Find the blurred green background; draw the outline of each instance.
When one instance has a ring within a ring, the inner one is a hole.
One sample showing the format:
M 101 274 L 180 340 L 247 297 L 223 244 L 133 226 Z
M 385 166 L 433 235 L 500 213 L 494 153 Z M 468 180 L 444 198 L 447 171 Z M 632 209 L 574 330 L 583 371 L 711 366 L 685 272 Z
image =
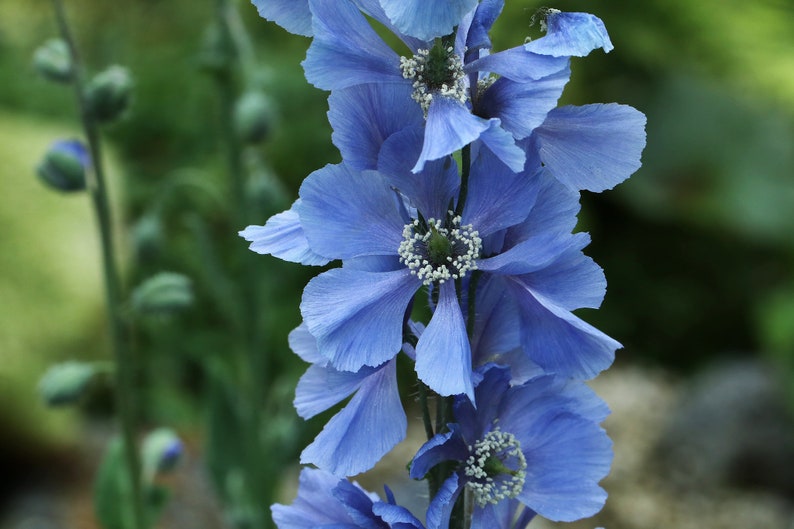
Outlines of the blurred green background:
M 634 106 L 648 115 L 648 142 L 640 171 L 613 191 L 584 197 L 581 225 L 594 239 L 587 252 L 606 270 L 609 287 L 604 307 L 581 315 L 624 344 L 616 365 L 656 367 L 684 377 L 724 358 L 760 359 L 784 375 L 791 400 L 794 377 L 794 6 L 790 0 L 743 2 L 732 0 L 650 0 L 634 2 L 566 0 L 545 2 L 551 8 L 595 13 L 604 20 L 616 49 L 573 60 L 573 76 L 561 103 L 619 102 Z M 196 304 L 174 318 L 141 321 L 135 331 L 144 423 L 174 425 L 198 451 L 203 443 L 208 370 L 241 369 L 229 355 L 242 344 L 233 327 L 236 295 L 252 287 L 233 271 L 246 243 L 235 234 L 242 227 L 226 176 L 218 90 L 207 71 L 207 29 L 214 16 L 214 2 L 189 0 L 69 0 L 66 4 L 87 69 L 93 73 L 113 63 L 128 66 L 135 81 L 133 105 L 125 120 L 104 130 L 126 284 L 133 285 L 159 270 L 178 271 L 194 279 Z M 32 52 L 44 41 L 58 35 L 50 2 L 42 0 L 3 0 L 0 4 L 0 197 L 0 428 L 0 518 L 21 491 L 52 478 L 66 483 L 81 471 L 71 462 L 74 446 L 85 440 L 88 417 L 106 417 L 110 392 L 100 387 L 82 409 L 70 413 L 46 411 L 35 393 L 36 382 L 48 365 L 58 360 L 108 357 L 96 231 L 87 195 L 61 196 L 41 185 L 33 170 L 51 141 L 64 137 L 81 137 L 71 91 L 44 81 L 31 67 Z M 326 118 L 326 94 L 307 85 L 299 64 L 309 43 L 259 18 L 251 4 L 237 3 L 257 57 L 256 81 L 271 99 L 276 113 L 268 140 L 255 150 L 267 166 L 256 165 L 246 191 L 255 213 L 246 222 L 263 225 L 270 215 L 289 206 L 304 176 L 338 158 Z M 272 416 L 288 418 L 293 387 L 304 366 L 287 348 L 286 334 L 298 323 L 300 291 L 314 270 L 253 255 L 263 279 L 255 288 L 263 306 L 258 324 L 264 337 L 261 352 L 275 358 L 269 394 L 284 396 Z M 493 34 L 496 50 L 516 46 L 530 32 L 528 24 L 539 3 L 510 1 Z M 321 421 L 286 426 L 284 457 L 292 459 L 321 426 Z

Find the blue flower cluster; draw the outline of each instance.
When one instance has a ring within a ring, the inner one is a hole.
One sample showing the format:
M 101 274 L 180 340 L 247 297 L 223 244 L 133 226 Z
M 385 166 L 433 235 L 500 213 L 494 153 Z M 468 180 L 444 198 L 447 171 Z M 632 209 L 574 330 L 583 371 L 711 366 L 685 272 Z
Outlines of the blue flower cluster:
M 307 420 L 352 396 L 301 455 L 303 469 L 297 498 L 291 506 L 273 505 L 274 520 L 280 529 L 320 527 L 443 529 L 462 526 L 461 513 L 471 528 L 524 528 L 536 513 L 555 521 L 570 521 L 595 514 L 607 497 L 599 482 L 608 473 L 612 458 L 611 443 L 600 424 L 609 412 L 606 405 L 583 383 L 610 366 L 619 343 L 572 313 L 578 308 L 598 308 L 607 288 L 603 272 L 582 250 L 590 242 L 587 233 L 574 233 L 582 190 L 598 192 L 614 187 L 638 169 L 645 140 L 645 115 L 630 107 L 616 104 L 556 106 L 570 75 L 570 58 L 613 48 L 602 21 L 590 14 L 542 10 L 542 37 L 503 51 L 493 51 L 488 33 L 503 9 L 504 0 L 252 0 L 262 16 L 312 40 L 303 65 L 308 81 L 330 92 L 328 115 L 343 162 L 319 169 L 305 179 L 293 207 L 239 233 L 256 252 L 307 265 L 342 262 L 309 281 L 300 306 L 303 323 L 290 334 L 290 347 L 310 365 L 297 387 L 294 407 Z M 407 420 L 398 385 L 397 358 L 413 363 L 428 439 L 410 463 L 410 476 L 430 482 L 431 497 L 424 523 L 397 503 L 388 488 L 386 502 L 345 479 L 371 468 L 406 435 Z M 402 49 L 395 52 L 372 26 L 373 21 L 392 32 Z M 432 425 L 429 401 L 434 403 L 437 420 Z

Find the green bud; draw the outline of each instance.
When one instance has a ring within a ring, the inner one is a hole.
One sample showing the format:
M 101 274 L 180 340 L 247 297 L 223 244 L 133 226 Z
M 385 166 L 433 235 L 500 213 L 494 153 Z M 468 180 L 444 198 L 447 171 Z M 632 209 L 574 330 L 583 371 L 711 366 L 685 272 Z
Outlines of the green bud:
M 147 435 L 143 441 L 142 446 L 142 461 L 146 476 L 152 477 L 157 474 L 169 472 L 174 469 L 177 464 L 180 460 L 183 452 L 183 444 L 179 437 L 170 428 L 158 428 Z
M 227 34 L 220 25 L 216 23 L 209 26 L 206 30 L 203 37 L 197 57 L 200 68 L 204 71 L 209 74 L 220 76 L 229 74 L 231 68 L 236 58 L 236 52 L 231 44 Z
M 94 76 L 86 87 L 85 97 L 89 113 L 98 121 L 107 123 L 117 120 L 126 110 L 129 106 L 131 95 L 132 81 L 128 70 L 122 66 L 114 65 Z
M 48 406 L 55 407 L 70 405 L 78 402 L 85 393 L 87 388 L 97 371 L 96 367 L 91 364 L 72 361 L 68 361 L 50 367 L 40 380 L 38 387 L 39 392 Z
M 190 279 L 181 274 L 168 272 L 161 272 L 147 279 L 136 288 L 132 294 L 131 301 L 133 309 L 140 314 L 169 314 L 186 308 L 192 304 L 193 298 L 192 285 Z
M 67 83 L 71 81 L 73 76 L 72 60 L 68 46 L 62 39 L 51 39 L 46 42 L 34 52 L 33 61 L 34 68 L 47 79 L 61 83 Z
M 64 192 L 80 191 L 86 189 L 86 172 L 90 165 L 90 156 L 85 146 L 79 140 L 59 140 L 52 144 L 37 168 L 37 173 L 43 182 L 54 189 Z
M 256 91 L 251 91 L 242 95 L 236 103 L 234 114 L 234 121 L 237 135 L 244 143 L 257 143 L 263 141 L 268 135 L 271 130 L 274 116 L 272 103 L 263 93 Z
M 160 253 L 163 243 L 164 237 L 162 221 L 156 213 L 147 213 L 138 219 L 131 230 L 131 239 L 136 256 L 139 261 L 154 261 Z

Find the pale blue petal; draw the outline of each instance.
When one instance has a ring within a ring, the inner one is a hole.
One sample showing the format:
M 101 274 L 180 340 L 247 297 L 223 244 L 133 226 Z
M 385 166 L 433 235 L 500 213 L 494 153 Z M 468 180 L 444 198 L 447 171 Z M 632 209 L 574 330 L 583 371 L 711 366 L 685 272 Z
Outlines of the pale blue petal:
M 538 236 L 561 237 L 570 234 L 578 222 L 577 215 L 580 209 L 580 193 L 571 190 L 554 179 L 547 171 L 543 171 L 538 177 L 540 190 L 539 195 L 530 214 L 524 222 L 509 229 L 505 238 L 506 247 L 513 246 L 524 240 Z
M 341 480 L 332 492 L 333 496 L 343 505 L 353 521 L 357 529 L 381 529 L 382 525 L 372 511 L 373 501 L 379 501 L 379 497 L 367 493 L 356 483 L 352 483 L 346 480 Z
M 410 465 L 409 474 L 412 479 L 422 479 L 435 466 L 445 461 L 464 461 L 468 456 L 469 450 L 459 433 L 456 430 L 456 424 L 450 424 L 452 430 L 442 434 L 437 434 L 420 447 Z
M 621 347 L 620 343 L 578 318 L 568 311 L 555 305 L 551 302 L 518 281 L 507 281 L 516 299 L 521 314 L 524 349 L 531 359 L 547 371 L 562 376 L 580 379 L 590 379 L 611 365 L 614 359 L 615 350 Z
M 608 474 L 612 459 L 612 444 L 605 431 L 593 422 L 571 414 L 547 413 L 547 419 L 536 427 L 531 438 L 520 439 L 528 469 L 523 491 L 519 494 L 518 499 L 542 516 L 553 521 L 572 521 L 592 516 L 603 507 L 607 494 L 597 483 Z
M 557 103 L 570 76 L 570 69 L 566 67 L 554 74 L 530 83 L 518 83 L 506 78 L 500 78 L 486 90 L 478 104 L 476 110 L 479 115 L 490 118 L 499 118 L 504 129 L 509 131 L 517 140 L 528 136 L 545 121 L 550 111 L 556 107 Z
M 304 361 L 311 364 L 320 364 L 328 360 L 320 354 L 317 348 L 316 339 L 312 336 L 304 321 L 299 326 L 289 333 L 288 338 L 288 342 L 291 349 Z
M 481 508 L 475 505 L 472 514 L 471 529 L 525 529 L 526 527 L 534 517 L 535 513 L 521 504 L 518 500 L 512 499 L 508 499 L 495 504 L 489 504 Z M 520 511 L 517 519 L 516 514 Z
M 534 53 L 558 57 L 563 56 L 575 56 L 582 57 L 588 55 L 593 49 L 602 48 L 606 52 L 612 51 L 613 47 L 603 22 L 597 17 L 587 13 L 551 11 L 546 18 L 547 32 L 545 36 L 524 45 L 526 49 Z
M 463 485 L 459 485 L 459 478 L 457 474 L 453 474 L 446 479 L 436 494 L 431 500 L 426 515 L 426 523 L 427 529 L 447 529 L 449 526 L 449 522 L 452 510 L 460 493 L 463 491 Z
M 274 22 L 290 32 L 296 34 L 307 36 L 312 36 L 311 17 L 308 0 L 251 0 L 261 17 Z
M 490 120 L 491 126 L 480 135 L 479 141 L 483 143 L 489 150 L 495 154 L 497 158 L 514 172 L 519 172 L 523 171 L 527 160 L 527 156 L 523 149 L 517 145 L 515 139 L 511 133 L 503 128 L 499 119 L 495 118 Z
M 521 281 L 534 291 L 553 301 L 558 306 L 567 310 L 573 310 L 581 308 L 599 308 L 606 292 L 606 280 L 602 269 L 590 258 L 577 249 L 570 249 L 563 253 L 552 265 L 533 273 L 521 276 Z
M 533 141 L 549 171 L 561 182 L 574 190 L 586 190 L 599 192 L 613 187 L 626 179 L 641 166 L 641 155 L 646 139 L 645 128 L 646 120 L 645 115 L 630 106 L 615 104 L 595 104 L 577 107 L 571 106 L 561 107 L 550 112 L 543 125 L 536 129 Z
M 382 521 L 387 523 L 390 529 L 424 529 L 423 524 L 412 514 L 405 508 L 401 506 L 378 501 L 375 501 L 372 507 L 372 513 L 380 517 Z
M 339 150 L 346 164 L 357 170 L 378 169 L 378 157 L 381 147 L 389 136 L 409 126 L 424 127 L 424 120 L 420 107 L 410 98 L 412 89 L 408 84 L 379 84 L 360 85 L 332 92 L 328 99 L 329 107 L 328 118 L 333 130 L 332 141 Z
M 435 38 L 451 34 L 455 26 L 459 25 L 463 16 L 474 8 L 477 4 L 477 0 L 380 0 L 383 9 L 396 28 L 402 33 L 428 41 Z
M 402 333 L 404 314 L 409 302 L 421 284 L 406 269 L 390 272 L 369 272 L 342 268 L 328 271 L 312 279 L 305 288 L 300 308 L 304 319 L 312 335 L 316 338 L 320 353 L 329 360 L 332 366 L 342 371 L 356 371 L 365 365 L 377 366 L 394 357 L 402 348 Z
M 341 259 L 370 255 L 396 255 L 401 242 L 404 222 L 396 204 L 393 192 L 383 178 L 376 173 L 361 173 L 341 164 L 327 166 L 311 174 L 303 183 L 300 190 L 301 202 L 296 207 L 305 235 L 313 249 L 319 253 Z
M 466 64 L 464 69 L 467 73 L 478 72 L 490 72 L 519 83 L 530 83 L 552 75 L 557 75 L 567 70 L 569 63 L 568 57 L 555 57 L 528 52 L 523 46 L 519 46 L 495 53 L 483 56 Z
M 366 379 L 349 403 L 327 423 L 323 430 L 301 454 L 301 464 L 313 464 L 338 476 L 350 476 L 368 470 L 406 436 L 407 420 L 399 396 L 397 385 L 395 362 L 391 362 Z
M 469 180 L 469 186 L 461 221 L 463 225 L 472 224 L 477 230 L 481 238 L 521 222 L 527 217 L 534 205 L 538 192 L 538 187 L 531 175 L 515 172 L 502 163 L 489 149 L 480 149 L 472 164 Z
M 308 419 L 328 409 L 351 395 L 377 368 L 365 367 L 356 372 L 338 371 L 330 367 L 315 364 L 310 366 L 298 382 L 293 403 L 298 415 L 304 419 Z
M 562 235 L 538 233 L 529 238 L 524 240 L 500 254 L 478 261 L 478 269 L 502 275 L 516 275 L 527 274 L 540 271 L 554 264 L 564 253 L 579 250 L 587 245 L 590 241 L 589 235 L 584 233 Z
M 481 0 L 470 25 L 467 32 L 467 36 L 466 45 L 469 50 L 488 49 L 492 47 L 489 35 L 491 28 L 503 9 L 504 5 L 504 0 Z
M 350 1 L 309 0 L 313 16 L 313 28 L 314 38 L 307 52 L 306 59 L 302 62 L 307 80 L 318 88 L 329 90 L 339 89 L 361 84 L 377 82 L 394 82 L 411 85 L 409 81 L 403 78 L 399 68 L 399 57 L 377 34 L 357 7 Z
M 352 521 L 343 506 L 332 496 L 331 492 L 339 482 L 338 478 L 329 473 L 322 470 L 310 468 L 303 468 L 300 473 L 298 491 L 297 496 L 291 505 L 274 504 L 271 508 L 273 519 L 279 529 L 312 529 L 318 527 L 344 527 Z
M 267 222 L 265 226 L 250 225 L 238 234 L 252 244 L 248 247 L 253 251 L 262 254 L 269 254 L 281 259 L 306 265 L 315 265 L 319 266 L 327 264 L 331 259 L 322 256 L 311 249 L 305 235 L 298 215 L 294 208 L 301 202 L 297 200 L 291 209 L 272 216 Z
M 381 5 L 379 0 L 351 0 L 365 13 L 382 25 L 406 44 L 410 50 L 414 53 L 419 49 L 429 49 L 433 43 L 426 40 L 413 37 L 401 32 L 394 26 Z
M 465 393 L 470 399 L 474 399 L 471 362 L 471 351 L 465 323 L 457 297 L 454 281 L 447 281 L 440 286 L 439 300 L 434 313 L 427 327 L 418 341 L 416 349 L 417 360 L 415 366 L 418 377 L 439 395 L 447 396 Z
M 477 139 L 486 130 L 491 126 L 489 121 L 474 115 L 460 102 L 446 97 L 436 96 L 429 107 L 425 131 L 423 148 L 418 160 L 412 170 L 414 172 L 419 172 L 427 161 L 438 159 L 453 153 Z

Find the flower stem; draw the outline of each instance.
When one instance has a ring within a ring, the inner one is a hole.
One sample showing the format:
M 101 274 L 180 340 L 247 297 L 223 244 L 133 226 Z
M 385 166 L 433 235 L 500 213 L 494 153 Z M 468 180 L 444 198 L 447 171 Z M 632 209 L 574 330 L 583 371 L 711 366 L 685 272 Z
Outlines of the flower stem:
M 470 144 L 463 147 L 461 151 L 462 166 L 461 169 L 461 182 L 457 205 L 456 204 L 455 215 L 461 215 L 463 211 L 468 191 L 468 184 L 471 166 L 471 147 Z
M 85 99 L 82 66 L 61 0 L 52 0 L 60 33 L 69 50 L 73 73 L 72 84 L 75 92 L 76 100 L 91 157 L 91 165 L 87 171 L 87 186 L 91 197 L 99 231 L 109 324 L 111 344 L 116 364 L 116 392 L 115 396 L 124 450 L 124 456 L 130 479 L 132 525 L 134 529 L 145 528 L 140 475 L 140 462 L 135 438 L 136 432 L 135 389 L 134 379 L 135 365 L 133 355 L 127 341 L 128 330 L 121 311 L 121 283 L 114 253 L 114 242 L 111 212 L 103 166 L 98 126 L 90 113 Z

